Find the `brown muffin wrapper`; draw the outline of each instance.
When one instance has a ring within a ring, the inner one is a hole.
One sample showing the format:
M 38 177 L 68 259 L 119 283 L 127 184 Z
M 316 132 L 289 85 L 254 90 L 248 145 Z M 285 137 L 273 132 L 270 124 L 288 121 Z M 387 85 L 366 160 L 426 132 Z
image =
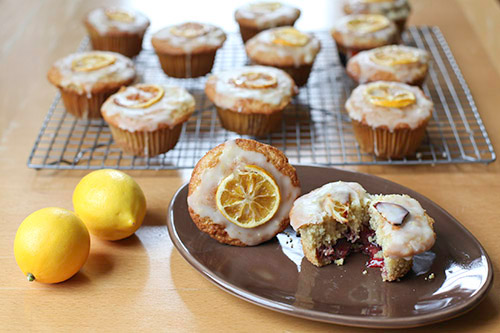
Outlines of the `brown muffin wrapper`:
M 93 118 L 101 118 L 100 108 L 107 98 L 117 91 L 118 89 L 104 93 L 92 93 L 89 99 L 86 94 L 82 95 L 71 91 L 64 90 L 63 88 L 59 88 L 61 95 L 61 97 L 67 112 L 78 118 L 84 118 L 82 119 Z
M 407 18 L 404 18 L 396 20 L 392 21 L 394 22 L 399 33 L 400 36 L 404 31 L 405 31 L 406 27 Z
M 426 130 L 427 122 L 422 123 L 421 125 L 414 129 L 404 128 L 406 129 L 397 129 L 392 132 L 384 128 L 373 128 L 356 120 L 352 120 L 353 127 L 355 136 L 360 147 L 365 152 L 374 154 L 378 157 L 385 158 L 402 158 L 406 156 L 414 154 L 424 139 Z
M 138 156 L 155 156 L 166 152 L 174 148 L 178 141 L 181 133 L 183 123 L 179 123 L 171 129 L 169 128 L 161 128 L 154 131 L 140 131 L 132 132 L 122 129 L 111 124 L 108 124 L 111 130 L 112 135 L 115 142 L 125 153 Z
M 169 76 L 179 78 L 190 78 L 203 76 L 211 72 L 214 62 L 217 49 L 213 51 L 193 54 L 174 55 L 163 53 L 157 53 L 163 71 Z
M 119 53 L 131 58 L 139 54 L 142 49 L 143 34 L 134 34 L 118 36 L 111 36 L 101 35 L 95 30 L 87 26 L 87 30 L 90 36 L 92 47 L 95 50 L 110 51 Z
M 245 43 L 250 39 L 262 31 L 269 29 L 270 28 L 265 28 L 261 29 L 254 27 L 244 26 L 240 24 L 239 25 L 240 33 L 244 44 Z M 276 25 L 275 27 L 285 26 L 289 26 L 291 25 L 289 24 L 284 24 L 282 25 Z M 292 27 L 294 25 L 295 21 L 291 24 Z
M 222 125 L 226 129 L 243 135 L 262 136 L 274 131 L 278 129 L 281 122 L 283 112 L 282 110 L 268 114 L 253 113 L 249 114 L 237 112 L 227 109 L 217 107 L 217 112 Z

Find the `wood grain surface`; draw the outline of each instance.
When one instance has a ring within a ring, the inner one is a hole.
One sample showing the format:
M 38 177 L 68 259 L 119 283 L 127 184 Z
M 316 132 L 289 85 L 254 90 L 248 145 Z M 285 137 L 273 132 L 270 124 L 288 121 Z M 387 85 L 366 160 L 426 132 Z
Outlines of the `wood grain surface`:
M 46 71 L 55 60 L 74 51 L 85 34 L 81 21 L 86 12 L 103 2 L 95 0 L 63 0 L 17 1 L 0 1 L 0 17 L 2 24 L 0 31 L 0 255 L 0 331 L 173 331 L 311 332 L 330 331 L 343 332 L 366 331 L 294 318 L 252 305 L 218 289 L 188 265 L 173 247 L 165 227 L 168 203 L 179 186 L 188 180 L 191 170 L 177 171 L 139 171 L 129 172 L 143 188 L 148 202 L 148 211 L 144 224 L 134 236 L 120 242 L 106 242 L 93 238 L 89 260 L 80 272 L 67 282 L 55 285 L 28 283 L 15 263 L 13 245 L 15 233 L 22 220 L 33 211 L 48 206 L 57 206 L 72 209 L 71 197 L 73 189 L 86 171 L 35 171 L 26 167 L 27 158 L 56 90 L 46 81 Z M 480 113 L 495 149 L 500 148 L 500 73 L 499 60 L 500 8 L 496 0 L 412 0 L 413 8 L 410 24 L 436 25 L 440 27 L 470 87 Z M 396 166 L 353 167 L 349 169 L 375 174 L 411 188 L 425 195 L 443 207 L 465 225 L 480 241 L 491 256 L 497 277 L 500 260 L 500 217 L 500 177 L 499 162 L 486 165 Z M 237 30 L 232 16 L 235 7 L 245 1 L 116 1 L 105 2 L 130 6 L 146 13 L 153 21 L 152 30 L 184 20 L 200 20 L 222 26 L 226 31 Z M 475 309 L 461 317 L 415 331 L 438 331 L 499 332 L 500 284 L 497 280 L 487 298 Z M 297 27 L 309 30 L 328 29 L 340 14 L 338 0 L 302 1 L 288 1 L 297 4 L 304 11 Z

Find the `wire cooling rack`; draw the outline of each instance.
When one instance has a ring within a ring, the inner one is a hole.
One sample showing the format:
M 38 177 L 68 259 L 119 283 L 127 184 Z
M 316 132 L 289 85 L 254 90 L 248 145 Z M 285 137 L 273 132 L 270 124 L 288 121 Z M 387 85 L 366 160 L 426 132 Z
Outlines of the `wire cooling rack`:
M 292 163 L 332 165 L 407 164 L 434 164 L 480 162 L 485 163 L 494 161 L 496 156 L 469 89 L 440 30 L 436 27 L 410 27 L 403 36 L 404 44 L 429 50 L 432 60 L 429 75 L 423 90 L 435 103 L 435 111 L 429 124 L 424 142 L 416 154 L 402 159 L 381 159 L 361 151 L 355 139 L 349 118 L 344 110 L 344 104 L 354 86 L 340 64 L 334 43 L 327 31 L 314 33 L 322 42 L 322 49 L 317 58 L 308 83 L 285 111 L 280 131 L 255 139 L 275 146 L 283 151 Z M 77 119 L 67 113 L 58 94 L 52 103 L 28 160 L 28 166 L 32 168 L 69 169 L 98 169 L 108 167 L 120 169 L 167 169 L 192 168 L 207 151 L 226 140 L 242 136 L 222 128 L 212 104 L 203 93 L 206 77 L 193 79 L 171 79 L 162 72 L 157 58 L 150 44 L 150 34 L 145 37 L 145 48 L 134 61 L 142 82 L 171 84 L 185 87 L 195 96 L 197 108 L 193 116 L 184 124 L 179 142 L 173 150 L 159 156 L 142 158 L 124 154 L 114 143 L 109 129 L 103 120 L 87 120 Z M 223 48 L 218 52 L 213 70 L 215 72 L 244 65 L 248 62 L 239 34 L 230 34 Z M 79 52 L 88 49 L 88 38 L 80 45 Z

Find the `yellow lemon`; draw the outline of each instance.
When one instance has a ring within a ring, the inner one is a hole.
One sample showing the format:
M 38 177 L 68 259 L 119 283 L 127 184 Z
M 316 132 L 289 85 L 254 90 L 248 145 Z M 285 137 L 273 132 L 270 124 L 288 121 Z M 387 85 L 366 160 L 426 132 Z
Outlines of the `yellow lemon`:
M 83 177 L 75 189 L 73 195 L 73 204 L 75 212 L 82 220 L 93 235 L 106 240 L 117 240 L 125 238 L 133 234 L 141 225 L 146 213 L 146 200 L 142 190 L 132 177 L 120 171 L 109 169 L 94 171 Z
M 365 94 L 368 99 L 368 101 L 374 105 L 378 106 L 396 108 L 402 108 L 414 104 L 416 101 L 416 97 L 412 92 L 405 89 L 401 87 L 395 86 L 391 86 L 385 83 L 380 83 L 372 85 L 366 89 Z
M 71 211 L 61 208 L 50 207 L 38 210 L 27 217 L 21 224 L 17 231 L 14 244 L 14 252 L 17 263 L 30 282 L 36 280 L 43 283 L 57 283 L 68 279 L 78 272 L 88 258 L 90 247 L 90 236 L 85 224 Z
M 160 100 L 164 95 L 164 88 L 158 85 L 150 84 L 138 84 L 129 88 L 130 93 L 126 94 L 127 95 L 121 94 L 117 95 L 113 100 L 115 104 L 125 107 L 132 108 L 145 108 L 150 106 L 154 104 Z
M 254 165 L 246 165 L 244 168 L 238 169 L 222 180 L 217 189 L 216 196 L 216 205 L 220 212 L 231 222 L 243 228 L 253 228 L 263 224 L 270 220 L 275 214 L 279 207 L 280 201 L 280 193 L 279 188 L 275 180 L 266 170 Z

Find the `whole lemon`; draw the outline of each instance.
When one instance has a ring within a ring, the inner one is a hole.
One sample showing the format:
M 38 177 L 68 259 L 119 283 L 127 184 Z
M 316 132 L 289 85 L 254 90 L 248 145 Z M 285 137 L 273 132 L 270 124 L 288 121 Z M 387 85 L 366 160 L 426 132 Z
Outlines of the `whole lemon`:
M 14 243 L 14 252 L 17 263 L 30 282 L 34 280 L 44 283 L 57 283 L 68 279 L 78 272 L 88 258 L 90 247 L 90 235 L 84 223 L 71 211 L 61 208 L 50 207 L 35 211 L 23 221 L 17 231 Z
M 81 179 L 73 194 L 73 205 L 76 213 L 86 225 L 90 232 L 100 238 L 107 240 L 117 240 L 125 238 L 133 234 L 141 225 L 146 213 L 146 200 L 143 192 L 133 178 L 123 172 L 111 169 L 103 169 L 90 173 Z

